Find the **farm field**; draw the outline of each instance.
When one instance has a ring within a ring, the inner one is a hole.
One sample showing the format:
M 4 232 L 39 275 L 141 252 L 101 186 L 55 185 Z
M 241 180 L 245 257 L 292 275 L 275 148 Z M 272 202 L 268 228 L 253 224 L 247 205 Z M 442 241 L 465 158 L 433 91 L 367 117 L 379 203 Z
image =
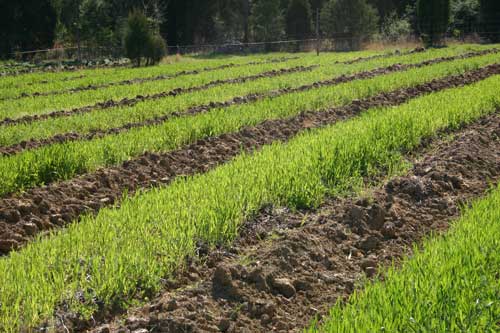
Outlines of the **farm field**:
M 46 331 L 53 332 L 370 332 L 375 331 L 490 332 L 500 331 L 498 234 L 500 159 L 500 45 L 465 44 L 435 49 L 368 51 L 345 53 L 278 53 L 238 57 L 194 58 L 147 68 L 122 67 L 0 76 L 0 328 L 2 332 Z

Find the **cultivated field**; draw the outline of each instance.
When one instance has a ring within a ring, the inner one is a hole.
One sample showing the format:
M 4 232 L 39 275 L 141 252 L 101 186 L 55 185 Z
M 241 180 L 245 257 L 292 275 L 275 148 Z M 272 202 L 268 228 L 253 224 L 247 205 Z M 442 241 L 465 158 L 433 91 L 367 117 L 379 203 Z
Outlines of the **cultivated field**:
M 14 70 L 15 65 L 0 62 L 0 142 L 0 332 L 14 332 L 318 332 L 495 332 L 500 330 L 500 223 L 500 189 L 496 188 L 500 173 L 500 45 L 457 45 L 446 48 L 314 54 L 306 53 L 183 59 L 173 63 L 144 68 L 125 67 L 25 73 Z

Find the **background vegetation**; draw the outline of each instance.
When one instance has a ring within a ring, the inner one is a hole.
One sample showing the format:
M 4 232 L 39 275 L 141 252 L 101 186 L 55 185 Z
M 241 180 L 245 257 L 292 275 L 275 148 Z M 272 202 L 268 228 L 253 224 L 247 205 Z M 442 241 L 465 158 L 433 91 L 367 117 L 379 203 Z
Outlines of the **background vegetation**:
M 374 37 L 391 41 L 396 41 L 409 35 L 422 33 L 432 45 L 438 37 L 447 34 L 461 38 L 470 33 L 478 33 L 487 40 L 498 41 L 500 37 L 500 3 L 495 0 L 448 0 L 444 1 L 418 0 L 357 0 L 353 1 L 339 0 L 158 0 L 54 0 L 26 1 L 4 0 L 0 6 L 0 56 L 7 57 L 15 50 L 30 50 L 57 46 L 78 45 L 82 43 L 89 46 L 121 47 L 128 15 L 135 9 L 144 12 L 157 33 L 167 40 L 174 53 L 178 45 L 260 42 L 282 39 L 302 39 L 315 37 L 316 12 L 321 11 L 320 33 L 324 36 L 347 34 L 352 37 L 350 48 L 359 47 L 359 42 Z M 420 12 L 424 15 L 419 21 L 416 15 Z M 266 49 L 272 49 L 269 43 Z

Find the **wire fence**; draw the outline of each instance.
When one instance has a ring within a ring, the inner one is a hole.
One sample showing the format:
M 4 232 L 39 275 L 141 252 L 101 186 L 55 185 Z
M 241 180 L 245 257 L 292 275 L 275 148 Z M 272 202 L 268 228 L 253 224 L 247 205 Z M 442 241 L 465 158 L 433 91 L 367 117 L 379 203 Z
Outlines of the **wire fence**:
M 349 51 L 361 48 L 365 41 L 350 34 L 338 34 L 330 38 L 310 36 L 305 38 L 256 42 L 245 43 L 241 42 L 236 42 L 213 44 L 167 46 L 168 54 L 195 55 L 226 54 L 249 54 L 271 52 L 304 52 L 316 50 L 320 52 L 337 51 Z M 103 64 L 107 61 L 111 64 L 119 64 L 119 62 L 111 61 L 124 57 L 125 53 L 122 47 L 97 47 L 84 45 L 79 48 L 75 46 L 69 47 L 17 52 L 13 53 L 15 59 L 34 63 L 49 62 L 55 62 L 69 64 L 73 62 Z M 489 33 L 472 33 L 455 36 L 451 33 L 443 36 L 443 41 L 479 42 L 486 42 L 482 37 Z M 382 39 L 374 41 L 382 44 L 394 44 L 419 43 L 421 38 L 417 35 L 409 35 L 400 37 L 397 41 L 389 41 Z
M 212 44 L 186 45 L 171 45 L 167 46 L 167 53 L 170 55 L 175 54 L 188 55 L 211 54 L 247 54 L 271 52 L 302 52 L 315 50 L 326 51 L 347 51 L 357 48 L 361 40 L 355 38 L 349 34 L 340 34 L 334 37 L 328 38 L 305 37 L 307 38 L 268 41 L 244 43 L 242 42 L 236 42 Z M 115 59 L 126 56 L 122 47 L 93 47 L 84 45 L 79 48 L 75 46 L 27 51 L 19 51 L 13 53 L 14 58 L 19 61 L 40 62 L 55 61 L 68 62 L 80 60 L 85 62 L 108 58 Z

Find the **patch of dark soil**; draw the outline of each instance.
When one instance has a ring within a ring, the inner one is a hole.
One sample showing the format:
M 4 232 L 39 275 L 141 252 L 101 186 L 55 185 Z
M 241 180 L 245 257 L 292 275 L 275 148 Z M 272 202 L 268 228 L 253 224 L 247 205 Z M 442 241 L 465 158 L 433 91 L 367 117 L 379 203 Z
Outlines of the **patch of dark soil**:
M 403 255 L 410 253 L 411 246 L 433 232 L 445 231 L 452 220 L 458 217 L 460 205 L 482 195 L 500 176 L 500 117 L 496 113 L 460 130 L 453 140 L 436 140 L 407 175 L 392 179 L 373 191 L 369 198 L 328 199 L 319 209 L 293 212 L 283 208 L 268 207 L 246 224 L 241 237 L 233 246 L 213 251 L 201 260 L 188 260 L 187 269 L 176 280 L 166 284 L 165 291 L 151 302 L 120 317 L 92 329 L 93 333 L 102 332 L 300 332 L 314 317 L 321 318 L 338 299 L 345 300 L 361 283 L 365 277 L 372 278 L 377 275 L 377 268 L 399 261 Z M 83 331 L 86 326 L 72 326 L 70 316 L 60 316 L 68 321 L 66 325 Z
M 286 119 L 268 120 L 256 126 L 244 128 L 238 132 L 199 140 L 192 144 L 174 151 L 161 154 L 147 153 L 135 159 L 125 162 L 120 166 L 101 169 L 74 179 L 31 189 L 21 194 L 13 194 L 0 199 L 0 254 L 6 254 L 28 242 L 35 234 L 66 225 L 85 213 L 97 213 L 100 208 L 117 203 L 125 190 L 131 193 L 141 189 L 167 184 L 179 176 L 202 173 L 230 160 L 244 151 L 251 152 L 275 141 L 287 141 L 301 131 L 311 128 L 325 126 L 354 116 L 370 108 L 402 104 L 413 98 L 444 89 L 470 84 L 500 73 L 500 65 L 493 65 L 462 74 L 433 81 L 413 87 L 380 94 L 365 100 L 355 101 L 348 106 L 335 108 L 319 112 L 306 112 L 294 117 Z
M 209 103 L 208 106 L 199 106 L 194 108 L 200 108 L 212 107 L 212 105 L 221 105 L 218 107 L 223 107 L 228 103 L 233 103 L 237 101 L 243 104 L 248 97 L 252 100 L 259 99 L 266 97 L 273 97 L 297 91 L 302 91 L 315 88 L 324 85 L 329 85 L 347 82 L 357 79 L 367 78 L 391 72 L 390 67 L 394 71 L 430 65 L 442 62 L 450 61 L 499 52 L 497 49 L 486 50 L 449 57 L 439 58 L 413 65 L 395 65 L 366 72 L 364 72 L 364 76 L 356 77 L 356 75 L 348 76 L 344 76 L 291 89 L 290 88 L 277 90 L 262 94 L 253 94 L 242 97 L 237 97 L 232 100 L 225 102 Z M 70 116 L 77 114 L 86 113 L 98 110 L 103 110 L 120 106 L 132 106 L 146 100 L 153 100 L 163 98 L 169 96 L 176 96 L 181 93 L 185 93 L 190 89 L 198 89 L 198 87 L 194 87 L 184 90 L 179 88 L 166 92 L 158 93 L 150 95 L 141 95 L 131 98 L 124 98 L 118 101 L 113 100 L 109 100 L 91 105 L 76 108 L 69 110 L 63 110 L 55 111 L 44 114 L 24 116 L 16 119 L 6 118 L 0 120 L 0 126 L 9 125 L 13 125 L 21 123 L 28 123 L 46 119 Z
M 259 94 L 250 94 L 243 97 L 236 97 L 224 102 L 212 102 L 208 104 L 195 106 L 181 112 L 175 112 L 160 116 L 154 117 L 144 121 L 132 123 L 128 123 L 118 127 L 102 130 L 97 129 L 85 134 L 80 134 L 71 132 L 60 134 L 44 139 L 36 139 L 25 141 L 9 146 L 0 147 L 0 155 L 11 155 L 16 154 L 25 150 L 34 149 L 53 144 L 75 141 L 86 141 L 106 136 L 120 133 L 135 128 L 160 124 L 172 118 L 184 116 L 188 116 L 206 112 L 218 108 L 226 108 L 235 105 L 247 104 L 267 97 L 273 98 L 287 94 L 295 93 L 326 86 L 330 86 L 362 79 L 367 79 L 395 72 L 407 70 L 413 68 L 418 68 L 443 62 L 452 61 L 458 59 L 471 57 L 473 53 L 464 55 L 434 59 L 415 64 L 405 65 L 398 64 L 363 72 L 358 73 L 348 76 L 342 76 L 332 79 L 313 83 L 295 88 L 286 88 Z M 265 73 L 257 75 L 265 77 L 274 76 L 295 72 L 310 70 L 315 66 L 308 67 L 300 67 Z M 247 79 L 254 79 L 252 77 L 233 79 L 229 81 L 242 82 Z M 175 95 L 182 93 L 182 89 L 178 89 L 167 93 Z M 28 118 L 37 117 L 41 120 L 50 115 L 28 116 Z M 186 89 L 203 90 L 203 86 Z M 487 50 L 487 54 L 493 51 Z M 17 123 L 18 119 L 13 121 Z

